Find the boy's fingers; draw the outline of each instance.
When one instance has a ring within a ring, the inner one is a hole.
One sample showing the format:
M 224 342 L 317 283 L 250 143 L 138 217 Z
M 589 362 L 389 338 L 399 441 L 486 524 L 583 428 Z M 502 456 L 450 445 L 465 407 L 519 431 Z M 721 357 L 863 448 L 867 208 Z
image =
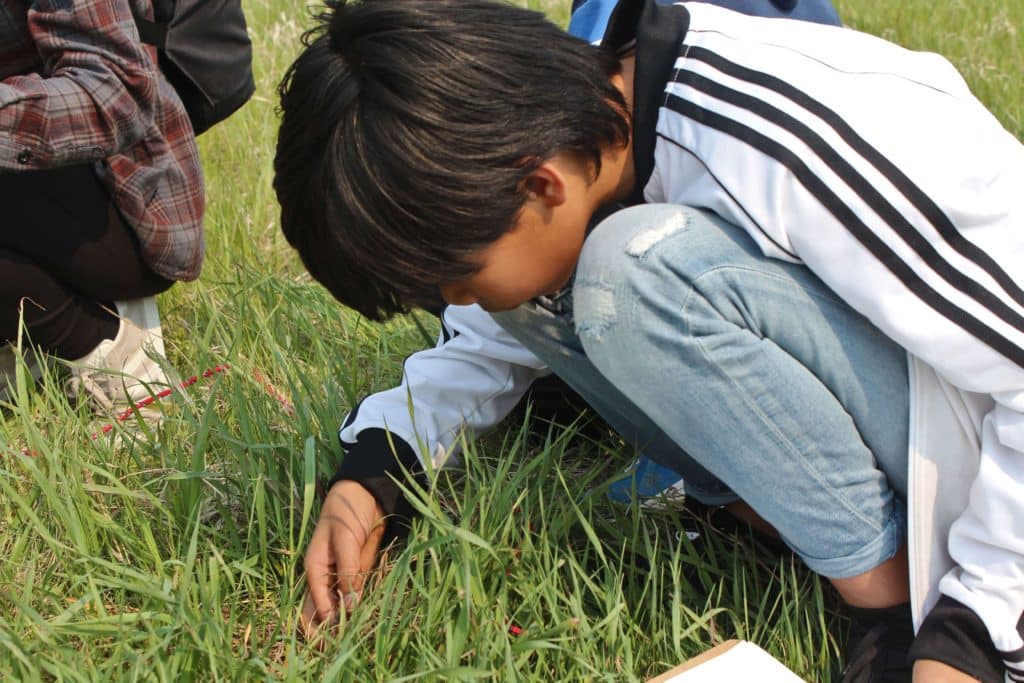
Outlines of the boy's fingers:
M 336 525 L 332 531 L 332 537 L 337 573 L 337 587 L 341 594 L 341 600 L 347 609 L 352 609 L 355 605 L 362 587 L 362 581 L 361 560 L 366 538 L 364 534 L 355 533 L 346 525 Z
M 300 623 L 302 631 L 302 635 L 307 639 L 312 638 L 320 621 L 318 617 L 318 610 L 314 600 L 310 591 L 308 589 L 304 595 L 304 600 L 302 610 L 300 617 Z
M 360 558 L 360 570 L 365 573 L 370 571 L 375 567 L 377 556 L 385 529 L 385 522 L 381 519 L 371 531 L 366 541 L 363 546 Z
M 315 616 L 321 622 L 329 620 L 333 616 L 336 606 L 336 599 L 331 589 L 333 578 L 330 564 L 331 560 L 328 549 L 320 547 L 315 537 L 309 546 L 304 562 L 306 571 L 307 589 L 307 597 L 311 599 L 312 604 L 315 609 Z M 304 615 L 306 607 L 310 601 L 304 604 Z

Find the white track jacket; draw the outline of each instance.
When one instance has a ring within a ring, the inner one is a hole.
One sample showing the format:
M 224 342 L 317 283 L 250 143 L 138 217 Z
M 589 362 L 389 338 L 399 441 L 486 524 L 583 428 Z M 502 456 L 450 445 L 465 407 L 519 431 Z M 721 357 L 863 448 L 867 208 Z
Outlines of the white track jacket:
M 910 360 L 910 544 L 913 606 L 917 625 L 942 592 L 970 607 L 982 619 L 1007 666 L 1007 680 L 1024 681 L 1024 361 L 1024 148 L 972 95 L 958 72 L 940 55 L 913 52 L 854 30 L 787 20 L 752 18 L 699 2 L 667 6 L 623 1 L 605 37 L 613 46 L 637 50 L 634 122 L 637 172 L 643 201 L 677 203 L 709 209 L 747 230 L 766 256 L 805 264 L 843 299 L 906 349 Z M 437 347 L 409 357 L 402 386 L 367 397 L 340 430 L 343 443 L 353 445 L 364 428 L 386 428 L 421 453 L 439 457 L 454 451 L 463 429 L 476 434 L 501 421 L 545 367 L 478 307 L 448 307 Z

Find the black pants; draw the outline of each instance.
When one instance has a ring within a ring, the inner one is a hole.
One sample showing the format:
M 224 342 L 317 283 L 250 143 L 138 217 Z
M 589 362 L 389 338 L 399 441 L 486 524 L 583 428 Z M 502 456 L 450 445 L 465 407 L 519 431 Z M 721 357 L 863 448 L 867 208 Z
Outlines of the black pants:
M 144 263 L 135 233 L 123 220 L 89 164 L 42 171 L 0 173 L 0 342 L 17 339 L 19 318 L 23 313 L 25 330 L 31 343 L 63 359 L 80 359 L 103 340 L 115 336 L 119 322 L 108 312 L 114 301 L 150 296 L 170 288 L 172 282 L 153 273 Z

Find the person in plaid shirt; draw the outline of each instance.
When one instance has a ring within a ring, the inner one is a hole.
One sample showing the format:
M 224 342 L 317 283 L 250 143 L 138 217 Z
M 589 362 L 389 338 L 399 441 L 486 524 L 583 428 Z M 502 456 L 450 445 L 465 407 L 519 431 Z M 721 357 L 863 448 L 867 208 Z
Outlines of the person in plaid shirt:
M 163 352 L 154 296 L 177 281 L 197 278 L 203 258 L 203 180 L 194 133 L 181 100 L 157 68 L 155 51 L 139 41 L 132 11 L 152 17 L 151 0 L 0 0 L 0 203 L 4 208 L 0 231 L 0 399 L 8 387 L 14 365 L 12 346 L 25 331 L 33 346 L 52 356 L 72 362 L 72 382 L 104 405 L 148 394 L 146 386 L 126 387 L 123 376 L 111 376 L 109 370 L 150 382 L 165 380 L 152 354 Z

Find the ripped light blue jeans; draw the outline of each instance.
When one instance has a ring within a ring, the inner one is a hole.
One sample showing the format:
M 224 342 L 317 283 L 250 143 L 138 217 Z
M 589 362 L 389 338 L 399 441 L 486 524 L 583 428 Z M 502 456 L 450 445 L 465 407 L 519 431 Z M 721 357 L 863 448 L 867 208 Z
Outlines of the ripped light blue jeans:
M 702 211 L 673 205 L 648 204 L 621 210 L 598 225 L 586 240 L 572 289 L 494 317 L 582 395 L 616 430 L 647 456 L 683 475 L 685 492 L 706 503 L 719 504 L 741 498 L 771 524 L 812 570 L 829 578 L 845 578 L 866 572 L 893 556 L 905 541 L 908 390 L 905 352 L 839 299 L 805 267 L 765 258 L 744 231 Z

